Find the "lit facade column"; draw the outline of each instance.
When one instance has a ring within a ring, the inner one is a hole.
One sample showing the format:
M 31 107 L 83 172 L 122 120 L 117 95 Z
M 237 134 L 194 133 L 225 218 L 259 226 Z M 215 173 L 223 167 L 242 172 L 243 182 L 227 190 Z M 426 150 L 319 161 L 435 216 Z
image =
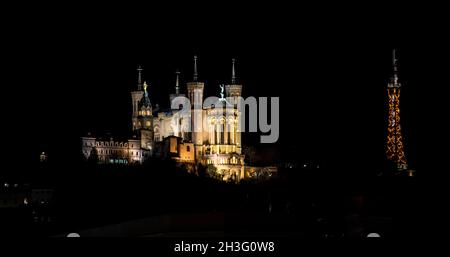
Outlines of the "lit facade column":
M 234 122 L 232 119 L 229 125 L 230 127 L 230 138 L 231 144 L 233 144 L 234 146 L 235 142 L 235 129 Z
M 214 127 L 216 127 L 215 132 L 216 140 L 216 144 L 219 145 L 220 143 L 220 122 Z
M 223 125 L 224 129 L 223 134 L 224 132 L 224 142 L 223 142 L 225 145 L 228 144 L 228 123 L 226 118 L 225 117 Z
M 214 139 L 214 126 L 211 122 L 211 124 L 209 124 L 209 129 L 208 134 L 209 132 L 209 138 L 210 144 L 214 144 L 215 140 Z

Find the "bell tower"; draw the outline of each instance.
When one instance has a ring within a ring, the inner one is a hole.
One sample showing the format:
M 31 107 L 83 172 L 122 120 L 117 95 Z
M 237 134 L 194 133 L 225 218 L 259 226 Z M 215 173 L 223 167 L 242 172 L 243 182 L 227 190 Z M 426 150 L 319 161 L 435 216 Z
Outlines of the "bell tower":
M 143 88 L 142 73 L 143 70 L 141 66 L 138 66 L 137 70 L 138 74 L 137 82 L 137 86 L 135 90 L 131 92 L 132 102 L 132 128 L 133 132 L 137 132 L 138 128 L 138 120 L 139 106 L 139 102 L 142 98 L 144 94 Z
M 152 107 L 150 99 L 147 90 L 148 86 L 145 81 L 143 85 L 144 91 L 144 95 L 140 100 L 138 104 L 138 112 L 136 128 L 140 131 L 141 144 L 141 148 L 147 150 L 152 150 L 153 146 L 153 120 Z
M 242 153 L 242 148 L 241 133 L 239 130 L 241 124 L 239 124 L 241 120 L 241 115 L 240 111 L 237 106 L 238 98 L 242 96 L 242 85 L 237 82 L 235 65 L 236 61 L 233 57 L 232 62 L 231 79 L 230 84 L 225 86 L 225 91 L 227 99 L 234 107 L 234 120 L 228 125 L 227 130 L 229 134 L 229 142 L 234 145 L 235 145 L 236 151 L 239 155 Z M 243 167 L 240 177 L 243 178 Z
M 238 84 L 236 78 L 235 65 L 235 61 L 236 61 L 233 57 L 232 62 L 232 63 L 231 83 L 225 86 L 225 91 L 227 99 L 234 105 L 236 106 L 238 97 L 241 97 L 242 93 L 242 85 Z
M 194 63 L 193 80 L 187 83 L 188 98 L 189 98 L 191 106 L 191 139 L 194 144 L 195 152 L 195 156 L 201 155 L 201 148 L 203 143 L 202 130 L 203 122 L 202 124 L 203 118 L 203 101 L 204 83 L 198 81 L 197 60 L 197 56 L 194 56 Z
M 175 99 L 177 97 L 181 96 L 185 96 L 185 95 L 180 93 L 180 88 L 179 83 L 180 85 L 179 80 L 180 73 L 178 70 L 174 73 L 176 74 L 175 87 L 175 92 L 174 94 L 170 94 L 170 104 L 172 104 L 173 99 Z M 177 111 L 180 108 L 176 108 Z

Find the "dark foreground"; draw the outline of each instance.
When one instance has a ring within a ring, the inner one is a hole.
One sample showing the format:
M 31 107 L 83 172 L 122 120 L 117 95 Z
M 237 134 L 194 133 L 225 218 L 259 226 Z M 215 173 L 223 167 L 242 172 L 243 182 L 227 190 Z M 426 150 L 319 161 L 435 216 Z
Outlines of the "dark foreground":
M 374 232 L 384 237 L 397 238 L 414 237 L 420 233 L 422 223 L 418 179 L 385 175 L 362 175 L 365 171 L 355 172 L 330 171 L 315 169 L 281 169 L 278 177 L 265 181 L 251 181 L 237 185 L 218 181 L 202 176 L 188 174 L 169 163 L 158 162 L 144 167 L 98 166 L 83 165 L 74 167 L 39 167 L 25 175 L 9 178 L 18 182 L 17 193 L 11 194 L 12 188 L 3 189 L 2 197 L 21 197 L 20 188 L 50 188 L 54 194 L 45 201 L 0 208 L 1 236 L 64 236 L 74 231 L 82 236 L 182 237 L 197 236 L 291 236 L 309 238 L 360 238 Z

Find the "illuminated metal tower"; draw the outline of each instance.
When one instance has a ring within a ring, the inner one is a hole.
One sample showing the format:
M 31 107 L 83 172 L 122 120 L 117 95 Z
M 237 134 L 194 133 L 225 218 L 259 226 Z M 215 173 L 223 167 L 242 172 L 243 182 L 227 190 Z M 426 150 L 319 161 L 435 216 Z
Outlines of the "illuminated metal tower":
M 387 159 L 391 161 L 396 165 L 399 170 L 407 170 L 408 168 L 404 148 L 400 122 L 400 100 L 401 84 L 399 81 L 398 76 L 397 61 L 396 57 L 395 50 L 393 50 L 393 75 L 390 80 L 387 87 L 389 102 L 388 128 L 387 141 L 386 151 Z

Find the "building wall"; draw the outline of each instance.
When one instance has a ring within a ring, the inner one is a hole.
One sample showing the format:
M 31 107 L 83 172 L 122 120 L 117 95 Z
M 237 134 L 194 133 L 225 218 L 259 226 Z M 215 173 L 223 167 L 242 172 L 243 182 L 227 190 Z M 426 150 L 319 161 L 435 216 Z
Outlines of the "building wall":
M 194 144 L 193 143 L 185 142 L 178 145 L 179 159 L 180 161 L 187 162 L 194 162 L 195 160 Z
M 274 166 L 261 167 L 245 166 L 245 178 L 261 179 L 265 179 L 269 178 L 273 176 L 278 172 L 278 168 Z
M 173 136 L 165 137 L 164 140 L 155 144 L 155 157 L 166 159 L 170 158 L 178 162 L 182 162 L 193 163 L 195 162 L 194 148 L 194 144 L 190 142 L 185 142 L 182 138 Z
M 92 151 L 96 151 L 98 158 L 98 162 L 107 164 L 110 163 L 120 164 L 141 163 L 143 162 L 149 153 L 141 148 L 140 140 L 136 139 L 130 139 L 124 142 L 115 141 L 112 139 L 108 140 L 104 140 L 98 139 L 94 137 L 82 137 L 82 152 L 85 158 L 89 159 L 94 152 Z
M 173 136 L 169 137 L 167 139 L 169 142 L 169 152 L 172 153 L 178 154 L 178 138 Z
M 154 133 L 154 140 L 157 142 L 161 142 L 165 138 L 171 136 L 176 136 L 181 138 L 184 140 L 190 140 L 190 113 L 183 113 L 178 110 L 172 110 L 171 113 L 161 112 L 157 114 L 153 121 L 155 126 L 153 127 Z

